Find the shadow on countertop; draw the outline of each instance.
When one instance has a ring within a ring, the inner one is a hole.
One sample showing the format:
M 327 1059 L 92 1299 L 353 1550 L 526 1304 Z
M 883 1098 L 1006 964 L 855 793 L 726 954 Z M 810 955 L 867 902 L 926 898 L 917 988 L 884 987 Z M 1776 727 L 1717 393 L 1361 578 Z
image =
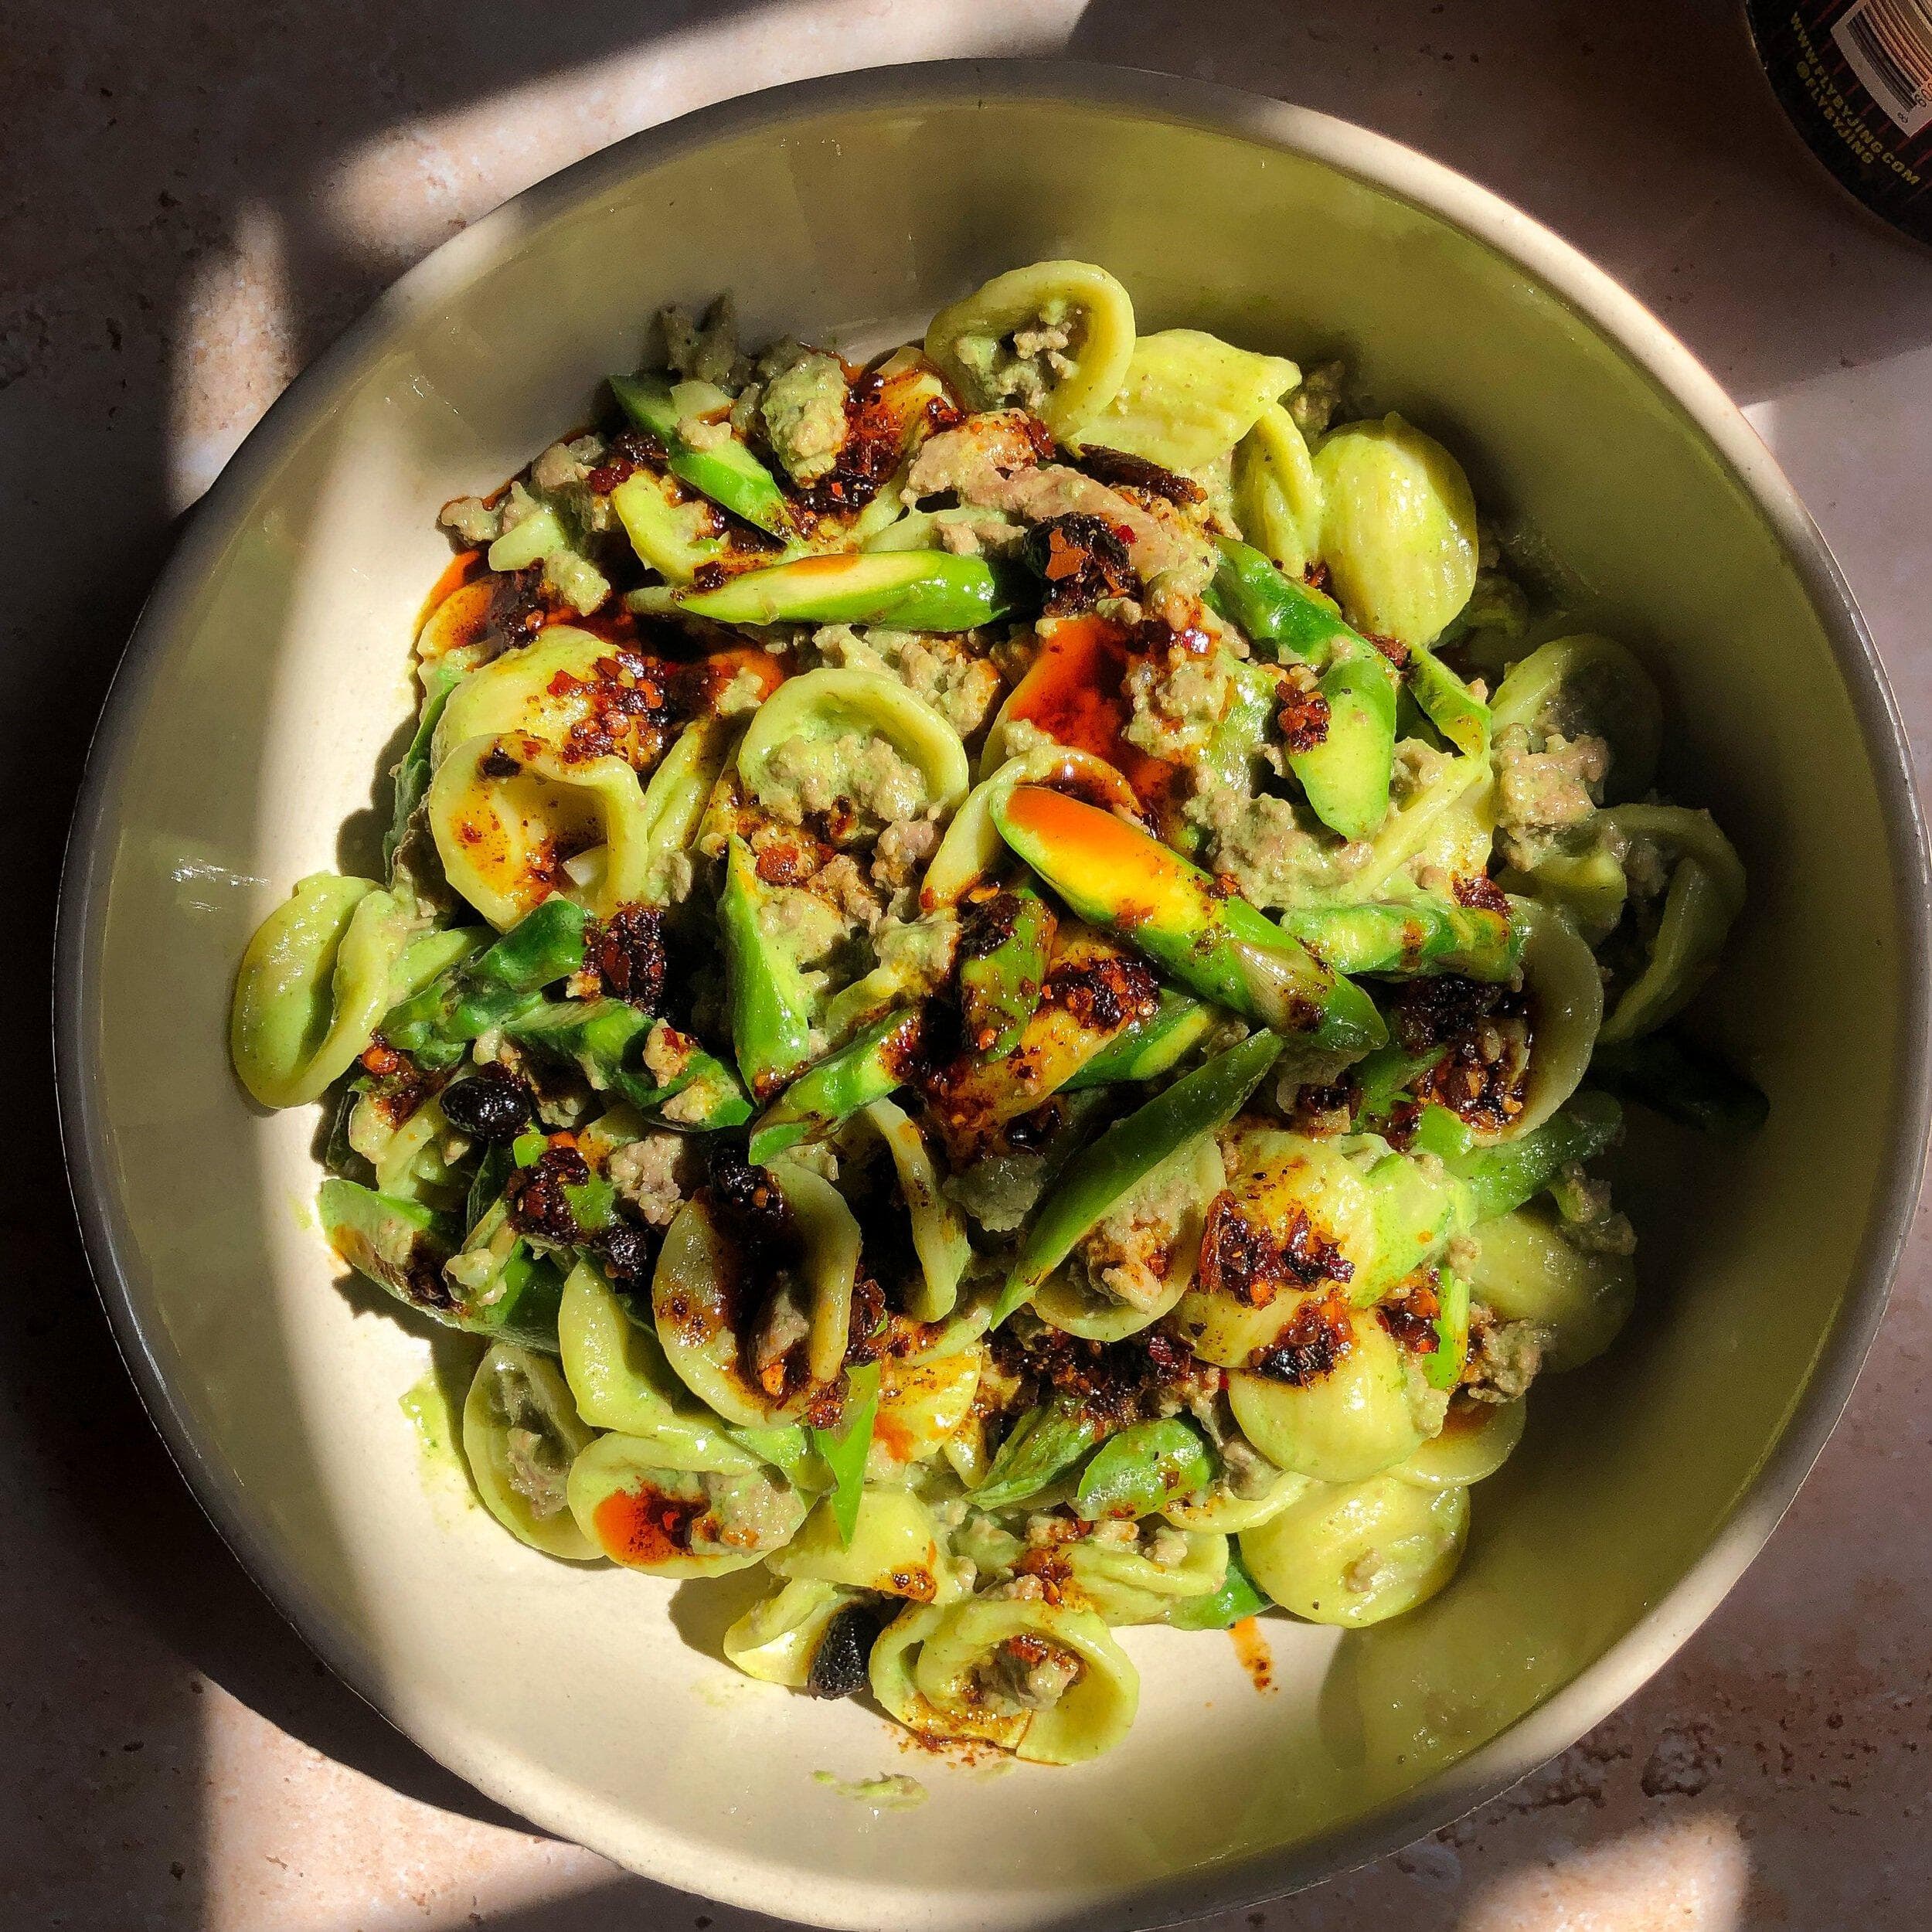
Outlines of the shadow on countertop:
M 495 0 L 432 13 L 332 0 L 220 13 L 179 5 L 84 10 L 26 0 L 8 14 L 12 103 L 0 182 L 0 484 L 17 570 L 0 624 L 15 734 L 7 770 L 15 855 L 15 924 L 0 957 L 0 992 L 17 1019 L 15 1107 L 24 1122 L 0 1216 L 17 1304 L 0 1345 L 0 1532 L 15 1559 L 0 1614 L 0 1673 L 9 1719 L 0 1889 L 7 1923 L 200 1927 L 218 1916 L 200 1889 L 219 1772 L 204 1753 L 204 1678 L 318 1750 L 418 1801 L 497 1825 L 520 1825 L 412 1745 L 325 1671 L 223 1546 L 158 1444 L 118 1356 L 79 1250 L 53 1118 L 47 964 L 63 842 L 91 730 L 128 634 L 177 532 L 181 453 L 222 372 L 199 366 L 196 305 L 236 272 L 236 236 L 253 209 L 271 211 L 282 236 L 284 285 L 261 311 L 287 373 L 301 367 L 407 263 L 355 252 L 327 223 L 323 182 L 345 156 L 398 124 L 459 110 L 556 69 L 591 66 L 655 36 L 677 35 L 742 9 L 716 3 L 553 11 L 532 34 L 528 9 Z M 229 343 L 240 365 L 261 343 Z
M 171 543 L 184 444 L 209 434 L 200 303 L 238 268 L 237 235 L 264 209 L 280 228 L 281 286 L 245 304 L 289 372 L 308 361 L 437 234 L 368 253 L 331 219 L 331 191 L 346 157 L 424 118 L 472 108 L 537 79 L 675 47 L 692 97 L 722 97 L 733 77 L 702 69 L 704 32 L 765 0 L 549 9 L 536 32 L 527 5 L 492 0 L 429 13 L 359 0 L 310 0 L 218 14 L 177 2 L 111 12 L 19 0 L 7 15 L 14 70 L 0 190 L 0 481 L 16 567 L 0 627 L 11 675 L 16 925 L 0 957 L 0 993 L 19 1020 L 17 1117 L 26 1121 L 0 1216 L 17 1308 L 0 1348 L 0 1527 L 22 1562 L 0 1594 L 0 1676 L 18 1742 L 0 1778 L 11 1822 L 0 1829 L 9 1923 L 198 1928 L 215 1918 L 202 1894 L 202 1678 L 321 1752 L 420 1801 L 494 1824 L 517 1824 L 433 1763 L 325 1673 L 221 1546 L 162 1451 L 128 1383 L 85 1274 L 52 1134 L 46 962 L 62 844 L 92 723 L 139 605 Z M 1289 9 L 1275 0 L 1092 0 L 1089 5 L 1002 9 L 950 36 L 951 51 L 1066 50 L 1081 58 L 1172 70 L 1272 93 L 1382 128 L 1507 193 L 1618 274 L 1744 399 L 1932 340 L 1932 257 L 1866 221 L 1811 163 L 1770 102 L 1733 9 L 1711 3 L 1609 10 L 1587 0 L 1332 0 Z M 579 1932 L 620 1923 L 749 1927 L 767 1922 L 629 1881 L 490 1920 L 500 1932 Z M 814 43 L 798 70 L 932 51 L 932 37 L 888 36 L 880 9 L 828 4 L 850 31 Z M 1415 1924 L 1447 1924 L 1454 1909 L 1422 1862 Z M 460 179 L 434 197 L 451 231 L 483 208 Z M 81 1896 L 121 1901 L 113 1917 L 86 1917 Z M 1297 1923 L 1332 1923 L 1315 1894 Z

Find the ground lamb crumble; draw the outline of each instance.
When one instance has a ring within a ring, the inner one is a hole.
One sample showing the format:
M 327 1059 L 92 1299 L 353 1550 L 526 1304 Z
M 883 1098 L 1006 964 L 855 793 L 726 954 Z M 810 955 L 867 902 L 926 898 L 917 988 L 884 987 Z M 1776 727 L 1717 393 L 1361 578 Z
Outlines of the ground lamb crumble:
M 1522 1396 L 1540 1369 L 1550 1333 L 1544 1325 L 1529 1321 L 1500 1321 L 1480 1311 L 1472 1318 L 1461 1393 L 1471 1400 L 1495 1403 L 1510 1402 Z
M 1159 659 L 1140 659 L 1129 672 L 1127 683 L 1134 710 L 1124 735 L 1138 749 L 1175 764 L 1193 764 L 1202 757 L 1234 699 L 1233 682 L 1228 663 L 1218 655 L 1203 656 L 1177 650 Z
M 873 883 L 896 893 L 913 886 L 920 870 L 936 849 L 939 840 L 938 827 L 928 818 L 896 821 L 883 829 L 876 844 L 870 872 Z
M 1097 515 L 1125 542 L 1131 565 L 1147 589 L 1147 607 L 1175 628 L 1185 628 L 1199 614 L 1201 596 L 1213 573 L 1218 556 L 1201 526 L 1163 501 L 1145 505 L 1063 464 L 1040 462 L 1030 420 L 1020 411 L 978 416 L 927 440 L 911 466 L 906 489 L 914 498 L 952 491 L 965 503 L 1005 512 L 1031 524 L 1070 514 Z
M 1183 808 L 1186 820 L 1209 832 L 1213 870 L 1233 878 L 1243 895 L 1264 910 L 1290 904 L 1314 880 L 1338 883 L 1368 861 L 1373 849 L 1366 841 L 1340 846 L 1328 845 L 1302 827 L 1292 801 L 1270 793 L 1250 796 L 1243 787 L 1230 784 L 1209 784 L 1195 794 Z
M 958 638 L 873 627 L 862 637 L 849 624 L 821 627 L 813 634 L 812 644 L 824 662 L 837 667 L 880 672 L 893 676 L 940 713 L 963 739 L 969 738 L 984 725 L 1000 698 L 1003 685 L 998 670 L 978 647 L 973 633 Z
M 608 1159 L 607 1175 L 620 1196 L 635 1207 L 648 1226 L 665 1228 L 704 1176 L 691 1137 L 652 1129 L 635 1141 L 615 1149 Z
M 875 824 L 883 825 L 919 815 L 928 804 L 923 774 L 883 737 L 848 735 L 825 740 L 793 736 L 775 747 L 767 760 L 759 802 L 784 822 L 801 824 L 808 817 L 829 816 L 842 800 Z
M 1594 815 L 1609 764 L 1609 747 L 1601 737 L 1587 736 L 1573 740 L 1552 735 L 1540 753 L 1532 750 L 1530 735 L 1524 727 L 1515 725 L 1499 734 L 1496 741 L 1498 821 L 1505 855 L 1515 865 L 1534 865 L 1555 835 L 1585 822 Z

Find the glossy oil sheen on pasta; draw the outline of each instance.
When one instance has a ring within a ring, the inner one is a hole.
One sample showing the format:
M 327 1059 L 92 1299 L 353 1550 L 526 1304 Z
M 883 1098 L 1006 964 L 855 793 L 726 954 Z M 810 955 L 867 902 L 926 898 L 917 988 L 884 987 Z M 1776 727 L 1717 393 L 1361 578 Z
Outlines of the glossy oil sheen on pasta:
M 796 341 L 741 349 L 729 304 L 662 316 L 662 367 L 613 377 L 604 419 L 441 517 L 462 547 L 417 637 L 419 726 L 396 773 L 386 879 L 306 878 L 249 944 L 232 1009 L 235 1070 L 257 1101 L 333 1110 L 321 1219 L 337 1253 L 407 1304 L 488 1341 L 461 1422 L 478 1492 L 509 1533 L 552 1558 L 698 1579 L 762 1566 L 770 1587 L 726 1634 L 726 1655 L 749 1675 L 829 1697 L 864 1689 L 912 1730 L 1071 1764 L 1120 1740 L 1139 1698 L 1124 1625 L 1217 1630 L 1264 1611 L 1355 1628 L 1408 1611 L 1450 1583 L 1468 1532 L 1471 1488 L 1515 1447 L 1532 1381 L 1600 1354 L 1634 1304 L 1635 1236 L 1597 1167 L 1644 1109 L 1725 1134 L 1754 1126 L 1764 1102 L 1681 1024 L 1743 902 L 1743 868 L 1707 813 L 1658 798 L 1659 694 L 1628 648 L 1567 622 L 1547 575 L 1503 553 L 1448 449 L 1353 393 L 1346 367 L 1298 366 L 1186 328 L 1141 335 L 1125 289 L 1099 265 L 1048 261 L 1001 275 L 864 369 Z

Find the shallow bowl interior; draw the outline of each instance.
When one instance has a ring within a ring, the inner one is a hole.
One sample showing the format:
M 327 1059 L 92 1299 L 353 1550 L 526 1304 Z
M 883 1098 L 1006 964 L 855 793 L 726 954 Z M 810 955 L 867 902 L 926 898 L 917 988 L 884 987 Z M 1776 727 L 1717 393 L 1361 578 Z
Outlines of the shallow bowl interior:
M 468 233 L 407 281 L 279 408 L 217 489 L 146 617 L 102 739 L 70 872 L 63 956 L 63 1093 L 90 1239 L 138 1376 L 216 1519 L 326 1657 L 436 1754 L 530 1818 L 686 1888 L 832 1923 L 900 1927 L 1141 1922 L 1304 1879 L 1440 1820 L 1566 1743 L 1668 1654 L 1766 1534 L 1843 1395 L 1877 1310 L 1920 1141 L 1921 876 L 1897 749 L 1854 621 L 1776 472 L 1708 380 L 1636 307 L 1531 223 L 1404 150 L 1314 116 L 1170 81 L 992 66 L 891 73 L 767 96 L 611 151 Z M 1750 866 L 1753 897 L 1710 1021 L 1772 1096 L 1766 1131 L 1733 1151 L 1672 1136 L 1633 1165 L 1644 1234 L 1642 1313 L 1609 1359 L 1537 1390 L 1522 1454 L 1475 1498 L 1474 1542 L 1457 1585 L 1423 1614 L 1362 1635 L 1274 1627 L 1277 1689 L 1257 1696 L 1222 1638 L 1132 1632 L 1145 1699 L 1130 1743 L 1090 1770 L 961 1770 L 915 1757 L 867 1709 L 815 1704 L 737 1679 L 715 1655 L 735 1594 L 550 1563 L 505 1538 L 423 1447 L 403 1400 L 432 1363 L 430 1338 L 337 1279 L 311 1222 L 313 1115 L 257 1115 L 229 1079 L 222 1038 L 233 964 L 252 926 L 306 872 L 369 866 L 376 774 L 410 702 L 405 665 L 413 617 L 447 558 L 436 506 L 498 481 L 589 410 L 599 376 L 635 359 L 653 305 L 735 288 L 751 329 L 872 345 L 1000 267 L 1062 254 L 1104 262 L 1129 284 L 1145 325 L 1188 322 L 1302 359 L 1345 355 L 1367 389 L 1459 451 L 1492 511 L 1537 527 L 1665 687 L 1673 787 L 1719 813 Z M 814 1779 L 914 1771 L 939 1801 L 879 1816 Z

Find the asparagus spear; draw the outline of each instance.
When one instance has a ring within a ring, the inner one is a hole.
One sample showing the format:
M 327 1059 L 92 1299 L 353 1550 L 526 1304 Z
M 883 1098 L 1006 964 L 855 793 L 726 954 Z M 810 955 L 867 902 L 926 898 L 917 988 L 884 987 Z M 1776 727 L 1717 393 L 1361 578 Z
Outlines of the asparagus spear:
M 775 1093 L 809 1058 L 811 1000 L 798 966 L 765 935 L 757 915 L 764 893 L 750 849 L 735 835 L 729 842 L 725 888 L 719 907 L 729 986 L 733 1052 L 740 1072 L 753 1094 L 763 1100 Z
M 910 1058 L 917 1050 L 924 1015 L 922 1007 L 895 1011 L 860 1032 L 843 1046 L 808 1068 L 790 1083 L 754 1123 L 748 1156 L 759 1165 L 802 1141 L 819 1138 L 872 1103 L 886 1098 L 904 1083 Z
M 671 386 L 658 376 L 641 373 L 610 378 L 611 389 L 621 407 L 634 423 L 650 432 L 665 447 L 671 473 L 727 509 L 770 535 L 784 537 L 792 533 L 787 499 L 770 471 L 735 436 L 702 449 L 686 441 L 679 433 L 679 410 Z
M 1769 1103 L 1760 1089 L 1720 1061 L 1668 1031 L 1598 1048 L 1591 1060 L 1591 1076 L 1617 1097 L 1648 1107 L 1667 1117 L 1724 1140 L 1737 1139 L 1762 1126 L 1769 1113 Z
M 1545 1189 L 1565 1165 L 1589 1159 L 1610 1145 L 1621 1128 L 1621 1109 L 1607 1094 L 1584 1090 L 1538 1128 L 1516 1139 L 1486 1144 L 1446 1158 L 1446 1165 L 1470 1189 L 1473 1222 L 1479 1223 L 1518 1207 Z
M 966 1039 L 976 1050 L 990 1056 L 1008 1052 L 1016 1044 L 1027 1021 L 1039 1005 L 1057 921 L 1051 908 L 1030 886 L 1023 884 L 975 904 L 961 935 L 958 973 L 961 1012 Z
M 533 1005 L 544 987 L 579 970 L 583 966 L 588 916 L 575 903 L 555 896 L 545 900 L 479 954 L 452 968 L 387 1013 L 379 1030 L 388 1044 L 432 1069 L 453 1065 L 471 1041 Z
M 1172 1070 L 1216 1022 L 1216 1010 L 1187 995 L 1162 988 L 1158 1012 L 1148 1019 L 1134 1022 L 1064 1083 L 1067 1091 L 1112 1083 L 1149 1081 Z
M 1400 901 L 1322 907 L 1290 907 L 1277 916 L 1281 928 L 1299 938 L 1337 973 L 1404 976 L 1450 972 L 1488 981 L 1509 981 L 1520 961 L 1527 930 L 1505 912 L 1481 906 L 1464 906 L 1435 895 L 1420 894 Z
M 739 573 L 715 589 L 680 594 L 676 607 L 723 622 L 754 625 L 797 622 L 877 623 L 933 632 L 961 631 L 990 622 L 1011 607 L 1000 577 L 983 559 L 940 552 L 917 551 L 896 553 L 849 553 L 804 557 Z
M 1318 1045 L 1340 1050 L 1371 1048 L 1386 1037 L 1383 1022 L 1366 994 L 1318 960 L 1300 939 L 1284 932 L 1240 896 L 1223 891 L 1205 873 L 1147 835 L 1112 815 L 1041 786 L 1019 786 L 992 803 L 994 821 L 1010 847 L 1082 917 L 1114 932 L 1189 989 L 1264 1026 L 1312 1036 Z
M 992 1319 L 995 1326 L 1029 1298 L 1050 1273 L 1119 1200 L 1180 1148 L 1230 1120 L 1279 1056 L 1284 1043 L 1279 1036 L 1264 1031 L 1213 1058 L 1111 1127 L 1070 1164 L 1032 1225 L 1009 1276 Z

